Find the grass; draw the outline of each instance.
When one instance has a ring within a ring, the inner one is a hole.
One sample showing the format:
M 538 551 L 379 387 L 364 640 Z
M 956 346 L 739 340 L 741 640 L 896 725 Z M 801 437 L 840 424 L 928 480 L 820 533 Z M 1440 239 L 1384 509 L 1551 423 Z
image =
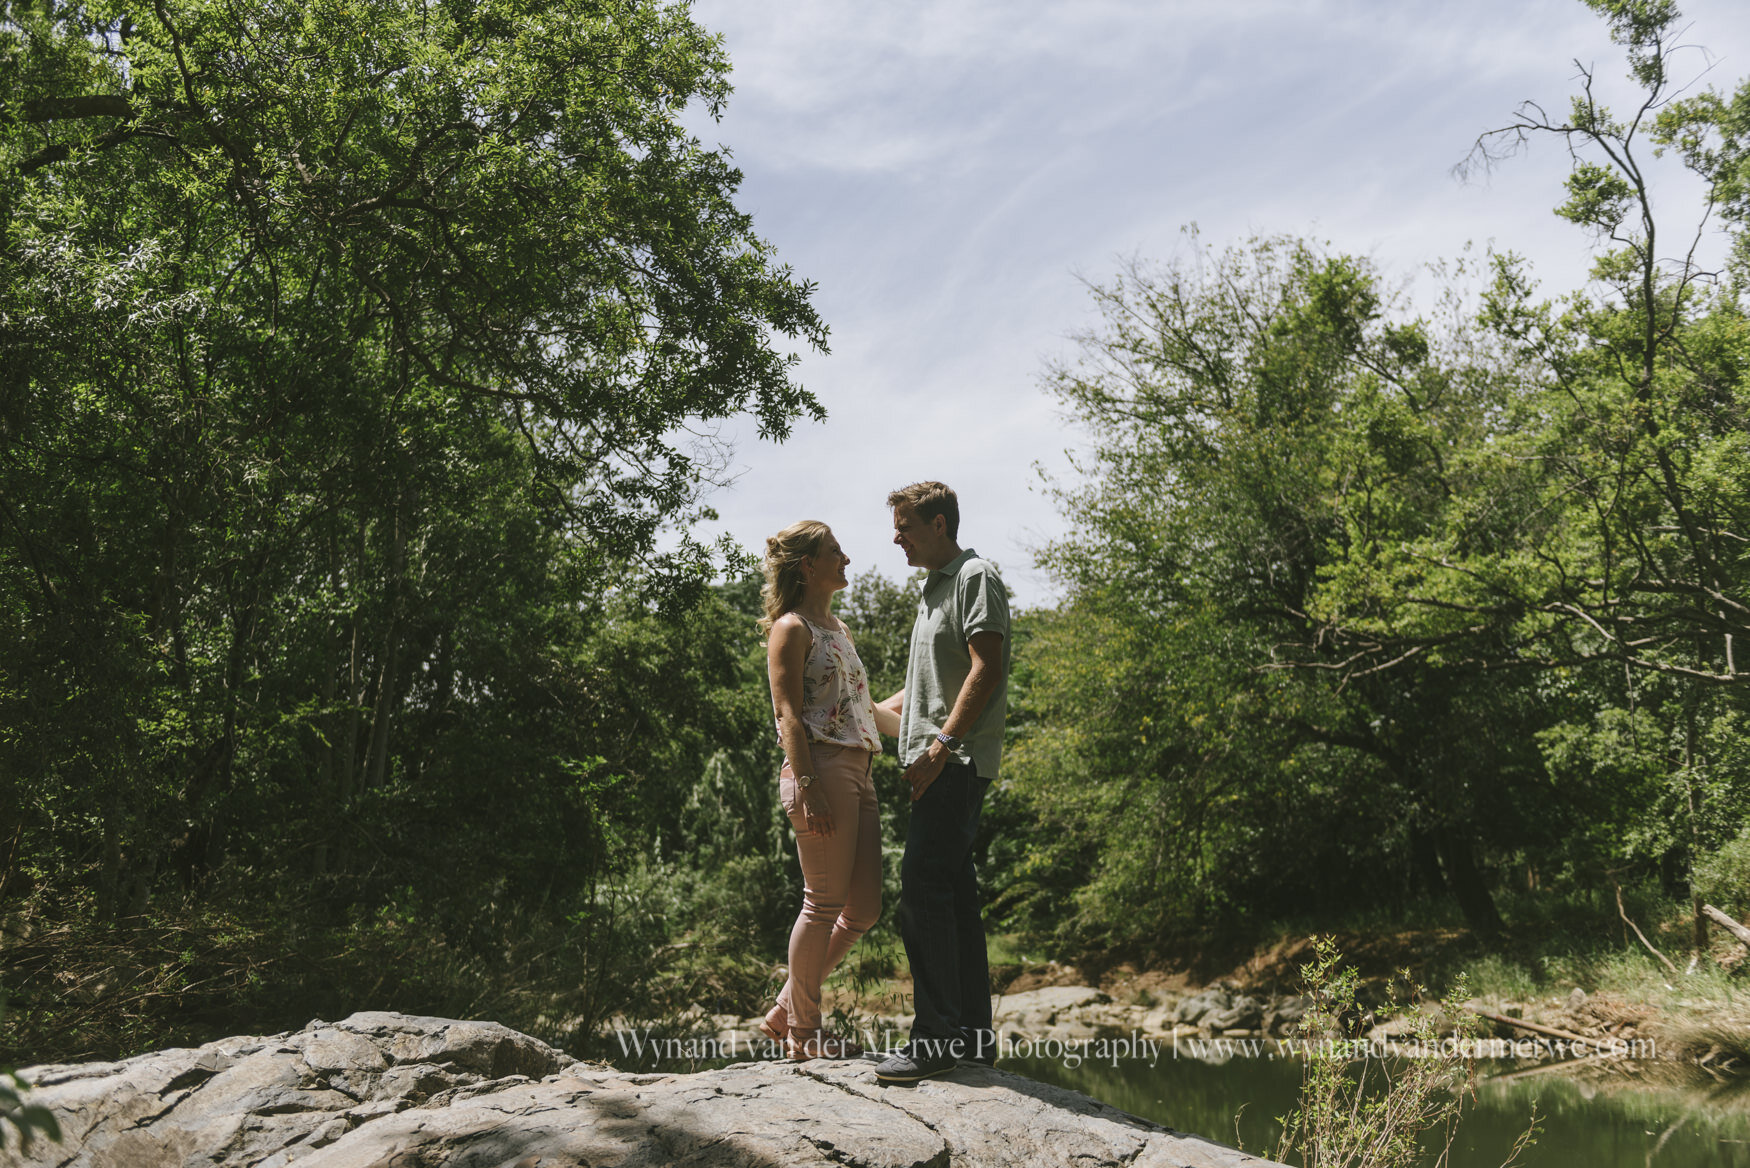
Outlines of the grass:
M 1628 914 L 1679 970 L 1676 975 L 1648 952 L 1619 919 L 1613 899 L 1516 898 L 1503 906 L 1510 923 L 1507 941 L 1499 951 L 1475 957 L 1464 968 L 1477 992 L 1505 998 L 1532 998 L 1567 994 L 1576 986 L 1589 993 L 1606 992 L 1659 1007 L 1681 1007 L 1683 1003 L 1729 1004 L 1739 995 L 1741 945 L 1716 929 L 1708 952 L 1696 956 L 1691 950 L 1691 910 L 1687 903 L 1644 894 L 1624 896 Z
M 1644 894 L 1624 897 L 1628 914 L 1677 968 L 1676 973 L 1646 950 L 1618 917 L 1613 895 L 1606 904 L 1598 896 L 1585 901 L 1515 902 L 1508 944 L 1500 951 L 1475 956 L 1463 967 L 1477 996 L 1515 1002 L 1561 1004 L 1577 987 L 1589 996 L 1616 1000 L 1638 1016 L 1636 1031 L 1655 1040 L 1667 1073 L 1705 1074 L 1718 1078 L 1750 1072 L 1750 991 L 1743 984 L 1742 970 L 1750 967 L 1739 944 L 1715 929 L 1709 950 L 1698 955 L 1690 949 L 1692 918 L 1689 904 Z
M 1590 993 L 1603 991 L 1660 1006 L 1698 1000 L 1719 1003 L 1730 1001 L 1742 976 L 1735 971 L 1744 948 L 1715 928 L 1713 945 L 1690 972 L 1691 910 L 1689 904 L 1646 889 L 1623 889 L 1626 911 L 1682 972 L 1676 976 L 1647 952 L 1619 918 L 1612 889 L 1578 893 L 1501 894 L 1496 901 L 1508 928 L 1500 942 L 1488 947 L 1472 936 L 1450 902 L 1426 901 L 1329 917 L 1279 920 L 1259 931 L 1255 955 L 1275 948 L 1292 955 L 1305 947 L 1305 937 L 1321 934 L 1337 936 L 1349 961 L 1361 968 L 1364 984 L 1402 965 L 1433 986 L 1444 987 L 1461 973 L 1467 975 L 1474 993 L 1508 999 L 1532 999 L 1567 994 L 1576 986 Z
M 1521 1000 L 1543 995 L 1548 985 L 1540 976 L 1542 971 L 1519 961 L 1496 954 L 1486 954 L 1472 962 L 1466 971 L 1471 988 L 1478 995 L 1510 1000 Z
M 1724 1005 L 1743 995 L 1733 974 L 1709 960 L 1698 963 L 1693 973 L 1674 975 L 1643 951 L 1619 949 L 1547 953 L 1521 959 L 1492 953 L 1474 961 L 1467 970 L 1474 989 L 1484 995 L 1520 1000 L 1563 995 L 1577 987 L 1589 993 L 1610 992 L 1631 1000 L 1666 1007 L 1701 1002 Z
M 1024 966 L 1044 964 L 1048 959 L 1039 952 L 1036 947 L 1028 944 L 1020 933 L 992 933 L 987 936 L 987 951 L 989 962 L 992 966 L 1005 965 L 1019 965 Z

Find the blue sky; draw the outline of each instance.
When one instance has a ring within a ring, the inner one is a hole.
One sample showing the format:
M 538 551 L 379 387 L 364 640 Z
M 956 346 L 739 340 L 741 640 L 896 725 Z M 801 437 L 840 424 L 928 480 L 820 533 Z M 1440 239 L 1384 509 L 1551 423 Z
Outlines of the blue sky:
M 1469 0 L 1465 3 L 1080 0 L 1074 3 L 802 0 L 787 4 L 697 0 L 694 19 L 724 37 L 736 90 L 720 123 L 700 115 L 691 127 L 707 144 L 728 146 L 745 177 L 740 200 L 783 261 L 820 285 L 816 305 L 832 328 L 831 355 L 805 354 L 799 375 L 830 413 L 780 445 L 759 440 L 752 424 L 725 426 L 735 481 L 708 497 L 722 518 L 700 534 L 730 533 L 749 549 L 795 518 L 830 522 L 857 570 L 905 576 L 882 500 L 890 488 L 927 477 L 950 482 L 962 498 L 962 543 L 1000 562 L 1021 606 L 1050 603 L 1057 595 L 1032 553 L 1064 527 L 1040 474 L 1073 482 L 1068 456 L 1084 439 L 1040 384 L 1045 361 L 1074 352 L 1068 335 L 1093 323 L 1083 280 L 1106 281 L 1125 255 L 1167 260 L 1185 253 L 1188 223 L 1218 247 L 1258 234 L 1301 234 L 1371 258 L 1393 277 L 1415 278 L 1423 265 L 1487 241 L 1530 257 L 1547 293 L 1579 287 L 1589 262 L 1585 236 L 1552 215 L 1568 156 L 1552 138 L 1483 179 L 1462 183 L 1450 174 L 1481 130 L 1502 124 L 1525 98 L 1563 110 L 1580 62 L 1593 66 L 1607 95 L 1632 96 L 1604 25 L 1576 0 Z M 1750 5 L 1738 0 L 1682 3 L 1695 51 L 1680 59 L 1703 83 L 1728 89 L 1750 73 Z M 1694 191 L 1676 178 L 1658 188 L 1670 230 L 1693 225 Z

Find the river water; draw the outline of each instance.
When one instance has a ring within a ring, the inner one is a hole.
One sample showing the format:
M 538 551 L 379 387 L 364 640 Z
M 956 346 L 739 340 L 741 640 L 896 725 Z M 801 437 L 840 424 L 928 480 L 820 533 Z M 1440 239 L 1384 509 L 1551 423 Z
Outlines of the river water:
M 1652 1086 L 1622 1077 L 1584 1081 L 1542 1067 L 1528 1073 L 1482 1073 L 1455 1134 L 1449 1164 L 1454 1168 L 1499 1168 L 1536 1111 L 1540 1131 L 1516 1163 L 1539 1168 L 1750 1168 L 1750 1089 L 1730 1084 Z M 1219 1064 L 1172 1056 L 1168 1050 L 1151 1066 L 1141 1058 L 1068 1066 L 1061 1060 L 1017 1057 L 1002 1059 L 1001 1068 L 1075 1090 L 1180 1131 L 1192 1132 L 1263 1155 L 1273 1154 L 1282 1129 L 1278 1119 L 1292 1109 L 1301 1080 L 1301 1062 L 1290 1057 L 1238 1057 Z M 1429 1147 L 1423 1163 L 1433 1166 L 1439 1149 Z

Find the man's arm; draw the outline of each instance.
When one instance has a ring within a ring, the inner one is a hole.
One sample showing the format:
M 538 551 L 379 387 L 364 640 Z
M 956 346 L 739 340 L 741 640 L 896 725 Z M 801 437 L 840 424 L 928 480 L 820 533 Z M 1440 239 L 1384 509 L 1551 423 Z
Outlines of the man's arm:
M 941 731 L 951 737 L 964 737 L 981 715 L 1002 679 L 1003 633 L 987 630 L 975 633 L 967 641 L 972 664 Z M 952 753 L 938 739 L 906 770 L 904 777 L 912 788 L 911 801 L 917 801 L 941 773 Z M 888 701 L 904 697 L 902 692 Z

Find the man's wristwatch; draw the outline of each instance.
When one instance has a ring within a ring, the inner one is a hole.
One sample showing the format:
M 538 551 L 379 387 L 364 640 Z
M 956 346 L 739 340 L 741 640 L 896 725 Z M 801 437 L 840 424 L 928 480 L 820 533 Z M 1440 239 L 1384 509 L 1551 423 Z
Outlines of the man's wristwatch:
M 936 740 L 940 742 L 951 752 L 960 750 L 963 744 L 963 739 L 939 731 L 936 736 Z
M 815 776 L 810 775 L 798 775 L 794 776 L 796 786 L 800 789 L 807 789 L 815 780 Z

